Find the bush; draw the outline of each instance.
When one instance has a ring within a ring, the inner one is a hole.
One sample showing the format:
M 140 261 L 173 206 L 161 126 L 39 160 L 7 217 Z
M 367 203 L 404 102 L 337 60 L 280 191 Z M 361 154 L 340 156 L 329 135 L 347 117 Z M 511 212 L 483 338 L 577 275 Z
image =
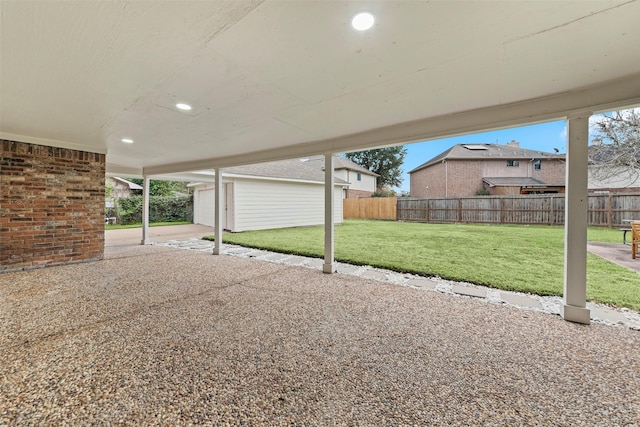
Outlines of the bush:
M 151 196 L 149 204 L 149 222 L 165 222 L 186 221 L 191 222 L 193 219 L 193 203 L 192 196 L 169 197 L 167 196 Z M 122 198 L 118 200 L 119 215 L 117 222 L 124 225 L 138 223 L 142 223 L 142 210 L 143 196 L 131 196 L 126 198 Z

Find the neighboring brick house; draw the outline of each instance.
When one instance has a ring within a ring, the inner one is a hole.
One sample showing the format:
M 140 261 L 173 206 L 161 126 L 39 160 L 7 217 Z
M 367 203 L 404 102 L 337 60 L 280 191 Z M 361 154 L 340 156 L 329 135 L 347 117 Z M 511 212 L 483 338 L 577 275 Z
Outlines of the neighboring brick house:
M 563 193 L 565 189 L 565 155 L 520 148 L 518 142 L 513 141 L 505 145 L 493 144 L 458 144 L 410 171 L 410 197 L 451 197 L 470 196 L 482 193 L 497 195 L 530 194 L 535 193 Z

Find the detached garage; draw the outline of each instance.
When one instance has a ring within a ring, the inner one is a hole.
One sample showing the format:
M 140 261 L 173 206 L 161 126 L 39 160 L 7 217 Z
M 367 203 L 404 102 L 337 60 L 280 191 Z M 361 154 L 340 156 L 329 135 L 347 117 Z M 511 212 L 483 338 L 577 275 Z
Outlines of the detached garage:
M 222 228 L 234 232 L 300 226 L 321 225 L 324 221 L 324 159 L 294 159 L 225 169 L 222 173 L 223 185 L 223 198 L 225 202 L 225 213 L 222 218 Z M 189 184 L 194 190 L 194 223 L 214 226 L 214 183 L 197 182 Z M 343 222 L 342 202 L 344 189 L 348 186 L 347 182 L 339 178 L 335 178 L 334 189 L 334 200 L 335 204 L 334 223 L 338 224 Z

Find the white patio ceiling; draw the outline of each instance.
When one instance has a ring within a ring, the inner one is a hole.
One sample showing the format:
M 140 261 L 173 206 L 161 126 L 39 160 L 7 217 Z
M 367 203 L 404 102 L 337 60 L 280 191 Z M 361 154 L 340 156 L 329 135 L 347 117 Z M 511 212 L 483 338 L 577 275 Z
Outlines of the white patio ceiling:
M 358 149 L 562 117 L 573 110 L 616 107 L 640 103 L 640 1 L 131 1 L 1 1 L 0 138 L 107 153 L 108 173 L 162 174 Z M 352 16 L 363 9 L 374 13 L 378 21 L 369 32 L 357 32 L 349 26 Z M 185 113 L 174 108 L 177 102 L 189 103 L 194 109 Z M 121 138 L 133 138 L 134 144 L 123 144 Z

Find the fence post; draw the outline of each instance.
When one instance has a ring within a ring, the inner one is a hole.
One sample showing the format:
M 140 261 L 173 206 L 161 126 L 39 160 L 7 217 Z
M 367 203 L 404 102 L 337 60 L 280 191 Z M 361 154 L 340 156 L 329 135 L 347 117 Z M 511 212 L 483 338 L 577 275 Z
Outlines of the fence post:
M 457 211 L 458 222 L 461 223 L 462 221 L 462 200 L 460 197 L 458 200 L 458 213 Z
M 608 227 L 611 228 L 612 228 L 613 217 L 612 204 L 612 195 L 609 191 L 608 200 L 608 204 L 607 217 Z
M 431 222 L 430 217 L 430 199 L 426 199 L 426 207 L 425 212 L 427 224 Z

